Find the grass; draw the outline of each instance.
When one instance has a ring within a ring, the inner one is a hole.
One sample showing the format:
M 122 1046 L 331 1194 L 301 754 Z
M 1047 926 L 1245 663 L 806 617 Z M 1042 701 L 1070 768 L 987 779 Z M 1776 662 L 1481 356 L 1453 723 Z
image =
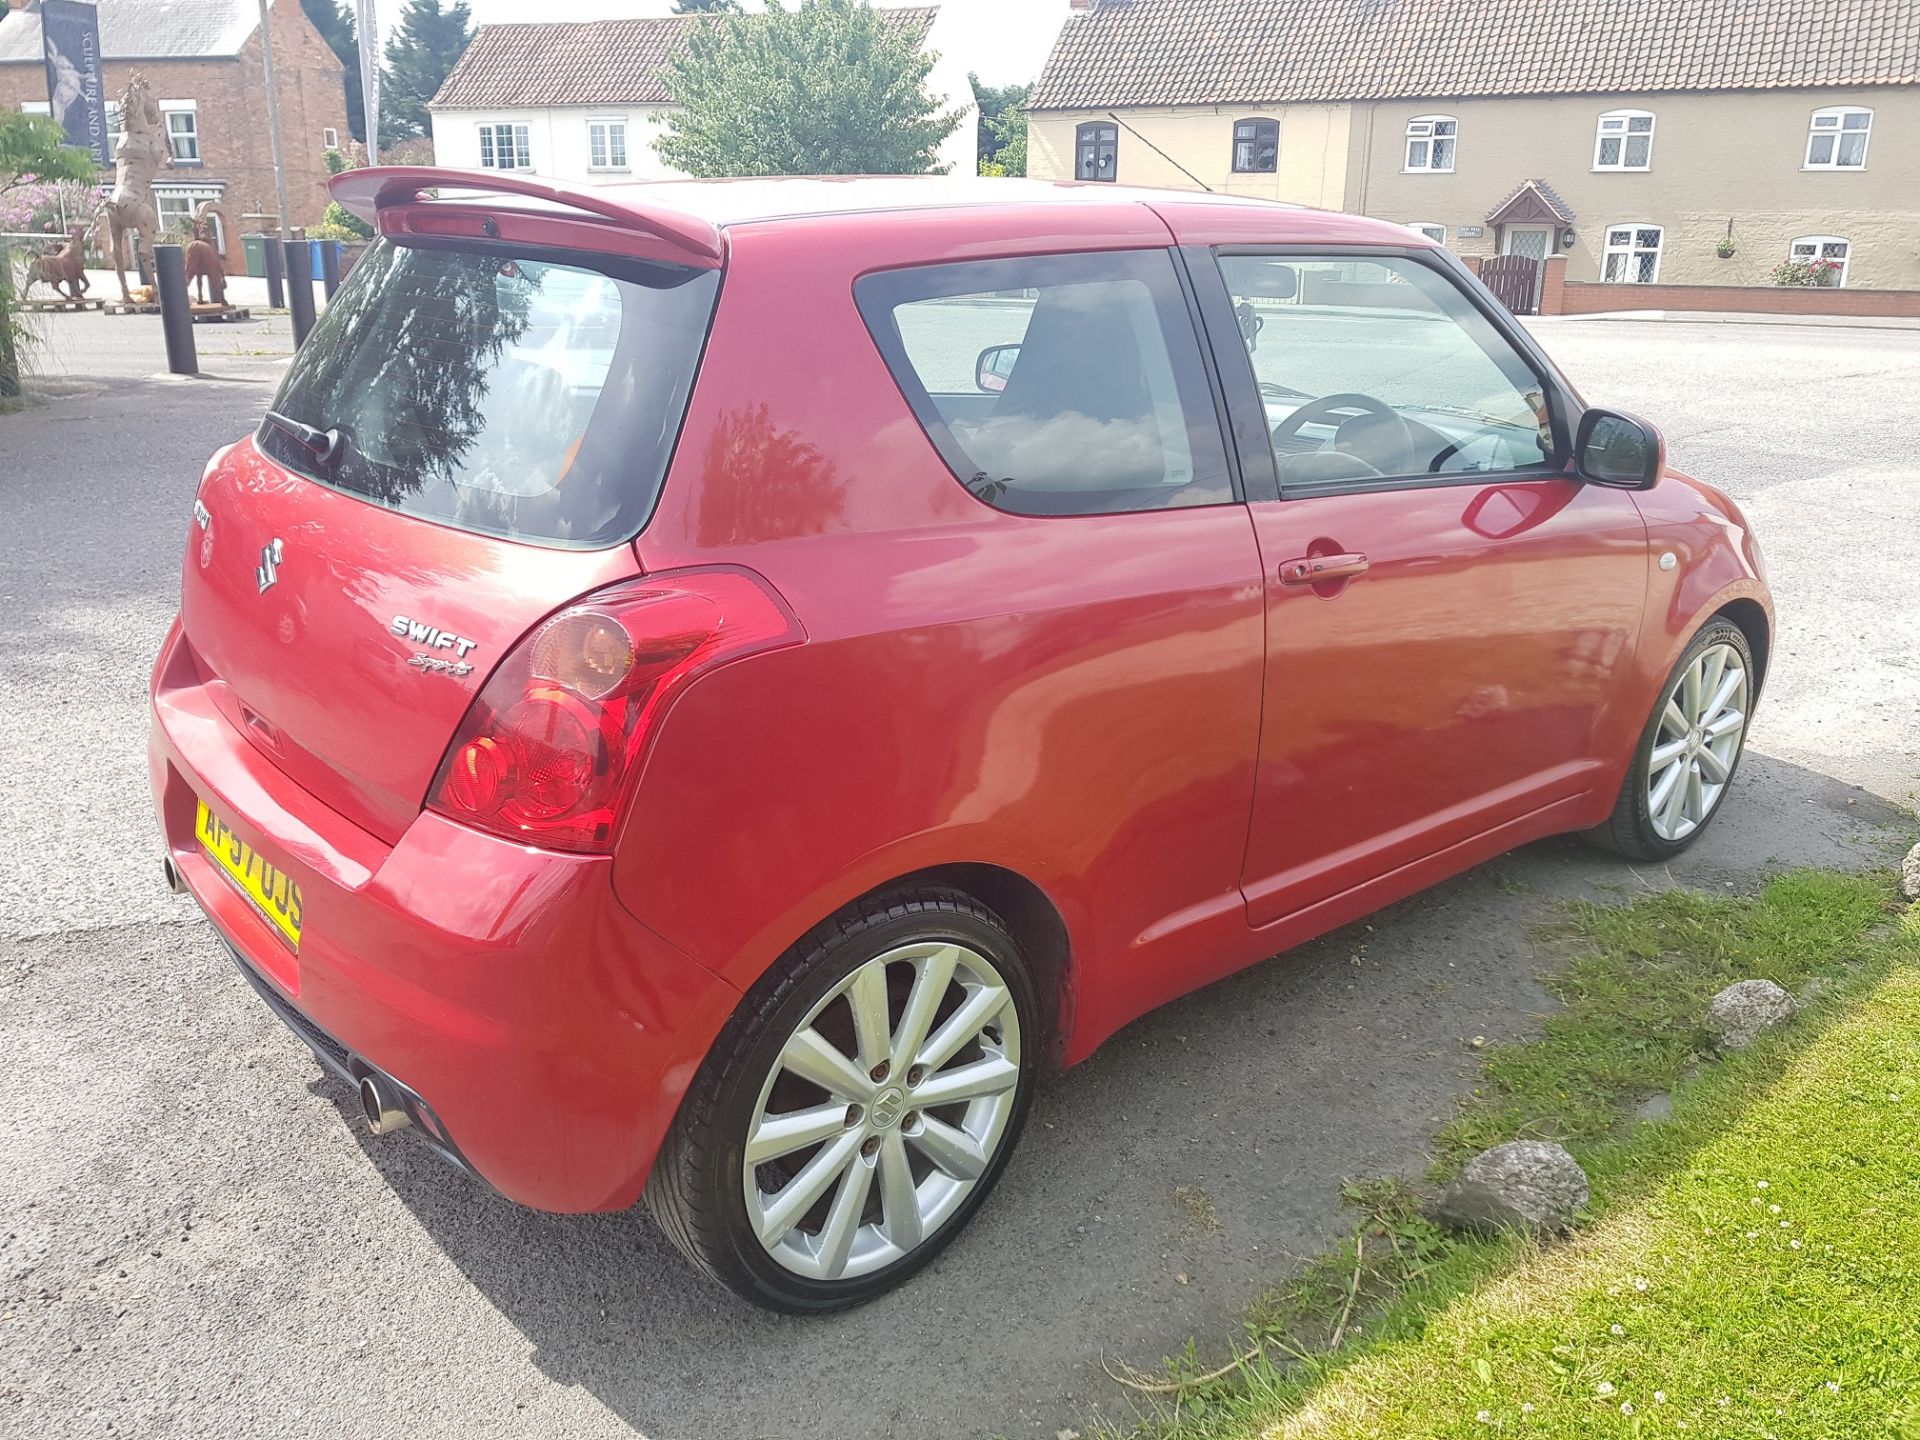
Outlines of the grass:
M 1636 1436 L 1920 1438 L 1920 917 L 1895 915 L 1889 877 L 1795 872 L 1751 899 L 1666 892 L 1619 907 L 1580 906 L 1552 936 L 1567 958 L 1553 987 L 1565 1003 L 1537 1040 L 1488 1052 L 1482 1084 L 1441 1136 L 1436 1180 L 1479 1147 L 1523 1134 L 1561 1139 L 1586 1165 L 1595 1191 L 1587 1224 L 1568 1242 L 1456 1239 L 1422 1218 L 1416 1189 L 1390 1180 L 1348 1186 L 1360 1219 L 1352 1238 L 1252 1312 L 1247 1350 L 1224 1373 L 1203 1383 L 1191 1354 L 1155 1385 L 1144 1430 L 1176 1440 L 1303 1440 L 1307 1437 Z M 1800 991 L 1817 976 L 1826 986 L 1794 1025 L 1680 1083 L 1670 1120 L 1632 1124 L 1630 1105 L 1694 1072 L 1707 1052 L 1698 1020 L 1723 984 L 1758 975 Z

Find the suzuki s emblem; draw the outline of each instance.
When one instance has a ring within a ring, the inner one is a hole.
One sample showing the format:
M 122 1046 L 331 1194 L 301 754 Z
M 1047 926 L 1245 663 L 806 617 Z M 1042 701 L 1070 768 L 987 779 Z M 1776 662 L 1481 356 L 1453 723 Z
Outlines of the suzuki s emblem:
M 256 570 L 256 576 L 259 593 L 263 594 L 277 581 L 277 569 L 283 558 L 283 545 L 280 537 L 274 537 L 262 550 L 260 563 Z

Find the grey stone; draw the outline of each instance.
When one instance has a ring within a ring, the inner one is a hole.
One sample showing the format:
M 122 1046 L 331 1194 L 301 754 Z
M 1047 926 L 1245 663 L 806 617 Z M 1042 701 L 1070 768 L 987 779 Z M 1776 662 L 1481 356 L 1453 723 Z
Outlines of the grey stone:
M 1736 982 L 1715 995 L 1710 1005 L 1707 1026 L 1721 1050 L 1744 1050 L 1762 1033 L 1788 1022 L 1798 1010 L 1798 1004 L 1791 995 L 1775 982 L 1761 979 Z
M 1513 1141 L 1475 1155 L 1434 1203 L 1430 1212 L 1434 1219 L 1453 1228 L 1485 1232 L 1515 1227 L 1536 1232 L 1557 1232 L 1569 1229 L 1590 1198 L 1588 1180 L 1580 1165 L 1559 1145 L 1537 1141 Z
M 1901 892 L 1909 901 L 1920 901 L 1920 843 L 1917 843 L 1904 857 L 1901 867 Z
M 1652 1122 L 1661 1122 L 1669 1118 L 1672 1112 L 1673 1102 L 1671 1094 L 1663 1091 L 1649 1097 L 1638 1105 L 1634 1113 L 1637 1119 Z

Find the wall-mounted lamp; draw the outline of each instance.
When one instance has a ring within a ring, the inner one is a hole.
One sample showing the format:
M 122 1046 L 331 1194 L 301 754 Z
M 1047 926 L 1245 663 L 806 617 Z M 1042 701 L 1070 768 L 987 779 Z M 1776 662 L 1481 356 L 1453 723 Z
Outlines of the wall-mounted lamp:
M 1562 228 L 1560 242 L 1562 248 L 1569 249 L 1573 248 L 1576 238 L 1574 230 L 1570 227 Z

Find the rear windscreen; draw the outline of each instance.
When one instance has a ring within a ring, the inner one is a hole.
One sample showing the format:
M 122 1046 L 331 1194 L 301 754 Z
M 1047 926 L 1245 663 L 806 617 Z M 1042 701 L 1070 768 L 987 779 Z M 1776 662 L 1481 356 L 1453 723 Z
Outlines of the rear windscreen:
M 265 421 L 256 442 L 272 459 L 314 481 L 426 519 L 517 540 L 577 547 L 607 546 L 637 534 L 656 500 L 686 407 L 717 293 L 719 272 L 661 264 L 394 243 L 382 239 L 367 250 L 296 355 L 273 408 L 288 421 L 333 435 L 331 450 Z

